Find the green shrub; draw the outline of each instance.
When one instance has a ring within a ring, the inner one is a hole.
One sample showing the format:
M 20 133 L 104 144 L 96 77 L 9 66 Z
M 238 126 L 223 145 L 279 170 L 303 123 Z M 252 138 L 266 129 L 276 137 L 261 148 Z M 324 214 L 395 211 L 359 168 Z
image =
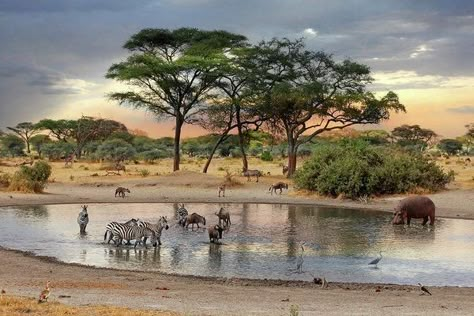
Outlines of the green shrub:
M 47 184 L 47 181 L 51 174 L 51 166 L 47 162 L 43 161 L 37 161 L 32 167 L 28 166 L 21 166 L 19 170 L 13 175 L 9 188 L 10 190 L 15 191 L 42 193 Z
M 273 157 L 271 153 L 272 152 L 266 151 L 265 151 L 260 155 L 260 159 L 264 161 L 273 161 Z
M 355 141 L 334 145 L 325 145 L 316 150 L 312 157 L 295 173 L 295 183 L 297 187 L 317 192 L 324 195 L 337 196 L 341 194 L 347 197 L 354 198 L 365 196 L 414 192 L 420 189 L 431 191 L 439 190 L 454 179 L 453 172 L 445 173 L 433 162 L 419 154 L 412 153 L 374 146 L 362 141 Z
M 139 172 L 142 177 L 146 177 L 150 175 L 150 171 L 147 169 L 143 169 L 139 170 Z

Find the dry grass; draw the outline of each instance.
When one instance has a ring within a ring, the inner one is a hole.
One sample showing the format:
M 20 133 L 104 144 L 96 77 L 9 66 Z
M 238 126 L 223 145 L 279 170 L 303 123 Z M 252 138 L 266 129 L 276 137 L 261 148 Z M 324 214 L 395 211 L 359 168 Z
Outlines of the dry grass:
M 474 189 L 474 162 L 468 163 L 464 162 L 466 157 L 453 157 L 448 160 L 441 158 L 437 159 L 437 164 L 442 167 L 446 171 L 454 170 L 455 176 L 455 181 L 451 184 L 454 188 L 467 189 Z
M 125 316 L 163 316 L 180 315 L 172 312 L 137 310 L 133 310 L 126 308 L 103 306 L 89 306 L 73 307 L 62 304 L 58 302 L 51 301 L 46 303 L 38 304 L 37 299 L 26 298 L 7 296 L 0 296 L 0 315 L 6 315 L 13 316 L 26 315 L 39 316 L 48 315 L 57 316 L 61 315 L 94 316 L 122 315 Z

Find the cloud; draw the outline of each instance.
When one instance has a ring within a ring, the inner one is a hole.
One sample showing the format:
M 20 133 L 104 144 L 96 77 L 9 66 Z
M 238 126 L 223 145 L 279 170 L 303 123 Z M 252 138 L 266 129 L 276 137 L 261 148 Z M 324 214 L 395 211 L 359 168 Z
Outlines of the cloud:
M 474 105 L 466 105 L 462 106 L 452 107 L 446 109 L 447 111 L 455 113 L 464 114 L 474 114 Z
M 16 12 L 20 13 L 31 12 L 54 12 L 77 11 L 87 12 L 94 11 L 126 11 L 144 6 L 153 1 L 150 0 L 130 1 L 120 0 L 76 0 L 72 1 L 56 0 L 40 0 L 28 1 L 6 0 L 2 0 L 0 3 L 0 12 Z
M 453 77 L 436 75 L 424 75 L 420 74 L 415 71 L 403 70 L 391 72 L 375 72 L 372 76 L 375 80 L 371 88 L 375 90 L 388 90 L 411 89 L 427 89 L 436 88 L 438 89 L 453 88 L 474 87 L 474 77 L 452 76 Z
M 42 92 L 46 94 L 70 95 L 77 94 L 84 94 L 96 84 L 77 78 L 70 78 L 65 74 L 41 67 L 27 66 L 24 65 L 20 66 L 0 65 L 0 77 L 4 77 L 3 81 L 7 78 L 17 77 L 27 85 L 31 87 L 39 87 Z
M 312 28 L 307 28 L 305 29 L 304 29 L 302 33 L 303 33 L 304 36 L 313 37 L 317 36 L 318 35 L 318 31 L 317 31 Z
M 417 46 L 413 53 L 410 54 L 410 58 L 416 58 L 420 56 L 420 55 L 424 55 L 426 52 L 430 52 L 434 50 L 433 49 L 424 44 Z

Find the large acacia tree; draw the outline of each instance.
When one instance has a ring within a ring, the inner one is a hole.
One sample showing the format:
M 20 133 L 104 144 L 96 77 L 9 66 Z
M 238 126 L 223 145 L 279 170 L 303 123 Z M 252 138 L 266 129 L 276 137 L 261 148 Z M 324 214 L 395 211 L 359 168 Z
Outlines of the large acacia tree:
M 285 62 L 292 65 L 291 70 L 282 82 L 277 82 L 261 102 L 265 112 L 268 113 L 270 125 L 275 131 L 285 134 L 288 144 L 288 176 L 292 175 L 296 169 L 297 151 L 301 145 L 311 141 L 314 137 L 325 131 L 340 129 L 359 124 L 374 124 L 389 118 L 390 111 L 405 111 L 404 105 L 400 104 L 397 95 L 391 92 L 379 99 L 365 89 L 371 80 L 369 67 L 349 60 L 344 60 L 340 62 L 335 61 L 332 56 L 323 52 L 306 51 L 304 45 L 300 45 L 291 50 L 282 50 L 280 46 L 275 46 L 276 55 L 282 55 L 275 63 Z
M 27 152 L 29 155 L 31 151 L 30 140 L 33 136 L 39 132 L 35 125 L 36 124 L 34 124 L 30 122 L 21 122 L 23 123 L 19 123 L 14 127 L 6 127 L 10 130 L 17 134 L 24 141 L 26 145 Z
M 204 100 L 215 86 L 216 81 L 219 76 L 219 68 L 224 58 L 226 50 L 242 45 L 247 39 L 243 36 L 223 31 L 207 31 L 190 28 L 181 28 L 176 30 L 158 29 L 145 29 L 135 34 L 123 45 L 131 54 L 125 61 L 112 65 L 105 77 L 127 83 L 131 87 L 130 91 L 111 93 L 110 98 L 118 101 L 122 104 L 146 109 L 158 117 L 171 118 L 175 119 L 174 154 L 174 160 L 173 171 L 179 170 L 180 156 L 180 143 L 182 126 L 186 123 L 194 123 L 197 115 L 204 106 Z

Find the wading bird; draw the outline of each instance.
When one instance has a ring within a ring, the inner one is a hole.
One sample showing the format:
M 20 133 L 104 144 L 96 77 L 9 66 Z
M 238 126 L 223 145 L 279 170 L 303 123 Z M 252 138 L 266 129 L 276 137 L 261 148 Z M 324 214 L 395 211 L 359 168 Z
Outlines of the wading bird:
M 47 281 L 45 289 L 41 291 L 39 298 L 38 303 L 46 302 L 48 298 L 50 295 L 50 281 Z
M 304 260 L 303 258 L 304 252 L 304 247 L 305 243 L 304 242 L 300 244 L 301 249 L 301 253 L 297 260 L 297 264 L 296 271 L 299 273 L 303 273 L 302 268 Z
M 427 288 L 420 283 L 417 284 L 420 286 L 420 290 L 422 291 L 422 294 L 425 294 L 426 293 L 430 295 L 430 296 L 432 295 Z
M 375 265 L 373 266 L 377 267 L 377 265 L 380 261 L 382 258 L 382 251 L 379 252 L 380 256 L 380 257 L 375 259 L 368 263 L 370 264 L 367 265 Z

